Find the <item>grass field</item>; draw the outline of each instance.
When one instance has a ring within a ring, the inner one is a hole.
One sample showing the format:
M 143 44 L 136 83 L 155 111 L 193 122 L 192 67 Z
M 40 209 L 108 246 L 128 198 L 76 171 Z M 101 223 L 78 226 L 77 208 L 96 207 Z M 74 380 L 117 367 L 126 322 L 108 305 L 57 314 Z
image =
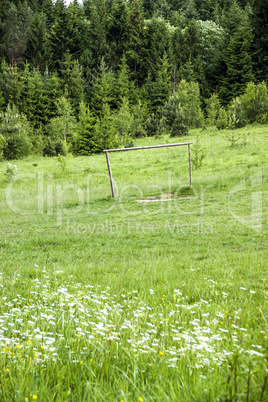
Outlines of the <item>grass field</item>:
M 75 158 L 69 155 L 63 163 L 57 158 L 30 157 L 19 161 L 11 161 L 18 166 L 18 173 L 8 182 L 4 174 L 7 162 L 0 162 L 0 279 L 1 304 L 0 323 L 0 401 L 7 401 L 209 401 L 268 401 L 268 308 L 267 258 L 268 210 L 268 157 L 267 126 L 249 126 L 234 132 L 241 137 L 233 148 L 226 138 L 228 132 L 211 129 L 200 133 L 200 141 L 207 154 L 200 169 L 193 169 L 193 187 L 189 190 L 188 153 L 187 146 L 110 154 L 110 158 L 115 184 L 116 198 L 112 199 L 105 155 Z M 144 138 L 136 141 L 135 146 L 190 141 L 196 142 L 197 130 L 191 130 L 189 136 L 181 138 Z M 162 193 L 172 200 L 161 201 Z

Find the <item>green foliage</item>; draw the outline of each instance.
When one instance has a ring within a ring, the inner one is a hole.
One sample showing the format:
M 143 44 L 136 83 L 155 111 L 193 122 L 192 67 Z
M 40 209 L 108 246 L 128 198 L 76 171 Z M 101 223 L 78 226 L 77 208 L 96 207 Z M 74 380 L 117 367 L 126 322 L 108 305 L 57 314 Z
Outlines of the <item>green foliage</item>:
M 4 174 L 6 178 L 7 182 L 10 182 L 14 176 L 15 176 L 18 171 L 18 167 L 14 164 L 8 163 L 6 167 L 6 171 L 5 169 Z
M 176 97 L 174 96 L 169 99 L 169 101 L 163 111 L 166 119 L 166 124 L 170 131 L 170 135 L 171 137 L 188 135 L 189 129 L 188 121 L 185 109 L 183 107 Z
M 62 155 L 58 155 L 57 160 L 61 170 L 64 173 L 66 171 L 67 161 L 66 162 L 66 157 Z
M 8 160 L 14 159 L 18 159 L 28 155 L 30 153 L 32 145 L 30 139 L 31 132 L 32 130 L 29 123 L 24 115 L 19 114 L 18 110 L 15 105 L 11 106 L 9 103 L 6 112 L 0 114 L 1 121 L 0 128 L 0 132 L 4 138 L 6 143 L 3 149 L 4 158 Z
M 240 97 L 236 97 L 231 103 L 229 107 L 228 114 L 228 127 L 231 129 L 244 127 L 246 125 L 246 121 L 245 119 L 241 101 Z
M 264 123 L 268 121 L 266 84 L 261 84 L 260 79 L 267 83 L 267 21 L 265 1 L 232 0 L 228 1 L 193 0 L 187 3 L 173 0 L 154 1 L 144 0 L 85 0 L 82 5 L 75 0 L 68 5 L 62 0 L 43 0 L 39 3 L 34 0 L 20 2 L 16 1 L 0 0 L 0 111 L 5 109 L 9 103 L 16 105 L 19 112 L 26 116 L 35 131 L 30 135 L 34 153 L 41 152 L 49 136 L 53 142 L 65 141 L 65 153 L 77 144 L 75 123 L 65 139 L 64 118 L 58 114 L 57 100 L 64 96 L 73 109 L 71 115 L 78 119 L 80 101 L 85 101 L 96 120 L 98 131 L 102 123 L 116 125 L 126 111 L 121 110 L 124 98 L 128 99 L 132 125 L 126 136 L 139 137 L 156 134 L 184 135 L 190 127 L 204 127 L 204 112 L 207 119 L 206 124 L 215 126 L 219 116 L 220 104 L 225 106 L 230 126 L 242 126 L 247 121 Z M 94 149 L 102 148 L 102 135 L 96 133 Z M 114 143 L 119 143 L 118 128 L 113 126 Z M 236 97 L 240 97 L 242 105 L 229 106 Z M 178 106 L 171 105 L 170 97 L 173 92 Z M 145 105 L 145 110 L 140 109 L 140 102 Z M 109 109 L 110 117 L 103 113 Z M 112 123 L 112 115 L 117 123 Z
M 119 143 L 119 140 L 116 134 L 116 130 L 113 123 L 113 117 L 112 117 L 109 105 L 110 104 L 104 103 L 102 113 L 102 117 L 101 119 L 97 119 L 95 126 L 96 138 L 98 138 L 100 142 L 102 150 L 103 149 L 110 149 L 118 147 Z
M 3 135 L 0 134 L 0 161 L 2 161 L 4 157 L 4 152 L 7 145 L 6 142 L 5 137 L 4 139 Z
M 102 147 L 101 141 L 97 134 L 95 127 L 96 122 L 89 109 L 84 102 L 81 102 L 79 108 L 79 113 L 77 131 L 77 137 L 75 141 L 74 150 L 75 155 L 88 155 L 102 151 L 101 150 L 101 145 Z
M 231 147 L 234 147 L 236 144 L 242 137 L 241 133 L 234 130 L 233 129 L 235 126 L 236 121 L 234 116 L 231 116 L 230 118 L 230 122 L 228 127 L 229 129 L 226 135 L 225 134 L 225 139 L 229 142 Z
M 4 21 L 2 24 L 2 29 L 5 34 L 5 50 L 7 58 L 12 67 L 16 65 L 22 64 L 23 53 L 24 53 L 26 49 L 29 36 L 29 30 L 33 12 L 30 7 L 28 7 L 27 3 L 24 3 L 24 7 L 20 6 L 16 7 L 15 3 L 11 3 Z
M 84 82 L 82 76 L 81 68 L 77 61 L 72 61 L 70 53 L 67 53 L 64 55 L 63 68 L 61 71 L 61 85 L 63 93 L 67 93 L 70 102 L 73 110 L 76 115 L 79 111 L 79 106 L 80 102 L 84 99 Z
M 221 100 L 226 103 L 236 96 L 240 96 L 245 90 L 247 83 L 254 80 L 252 46 L 253 48 L 253 35 L 248 16 L 245 14 L 237 27 L 231 37 L 224 56 L 224 60 L 226 65 L 226 73 L 222 78 L 219 93 Z
M 116 86 L 116 80 L 115 75 L 112 70 L 108 68 L 103 58 L 102 60 L 97 73 L 93 81 L 93 84 L 86 98 L 91 109 L 95 115 L 100 116 L 104 108 L 104 104 L 108 104 L 110 108 L 116 108 L 117 104 L 116 96 L 115 92 Z M 120 100 L 120 93 L 119 95 L 119 102 Z
M 45 140 L 45 142 L 43 150 L 43 156 L 53 157 L 56 156 L 61 155 L 65 156 L 66 154 L 66 152 L 64 144 L 60 139 L 52 139 L 49 137 L 48 136 Z
M 189 127 L 201 127 L 203 120 L 203 114 L 201 109 L 201 105 L 199 88 L 198 83 L 192 82 L 188 83 L 184 80 L 182 80 L 179 85 L 177 91 L 171 96 L 169 100 L 163 109 L 163 113 L 166 119 L 166 124 L 170 131 L 171 136 L 178 136 L 187 135 Z
M 139 0 L 134 0 L 132 7 L 127 19 L 126 26 L 126 45 L 126 55 L 127 61 L 134 79 L 139 86 L 144 79 L 144 71 L 143 67 L 147 51 L 146 46 L 146 32 L 143 11 Z
M 146 136 L 145 124 L 148 112 L 146 105 L 142 104 L 141 100 L 135 105 L 133 106 L 131 110 L 132 115 L 131 128 L 130 126 L 131 137 L 136 138 L 138 138 Z
M 219 110 L 218 116 L 216 121 L 216 125 L 217 129 L 221 130 L 226 128 L 228 124 L 227 113 L 224 107 L 221 107 Z
M 198 134 L 194 143 L 191 148 L 192 149 L 191 158 L 194 168 L 197 169 L 201 167 L 203 163 L 203 161 L 206 155 L 205 151 L 200 142 L 200 138 Z
M 177 103 L 181 105 L 185 114 L 186 122 L 187 127 L 201 127 L 203 122 L 204 118 L 201 108 L 201 102 L 200 95 L 199 86 L 197 82 L 191 82 L 189 83 L 182 79 L 179 84 L 178 88 L 174 95 Z
M 59 140 L 64 141 L 65 150 L 66 154 L 68 150 L 68 146 L 74 141 L 76 135 L 77 123 L 75 118 L 73 114 L 72 108 L 69 101 L 65 96 L 61 96 L 57 102 L 57 111 L 58 117 L 52 118 L 49 123 L 47 127 L 47 131 L 50 137 L 55 140 Z
M 205 101 L 206 103 L 206 107 L 207 119 L 206 121 L 209 126 L 215 126 L 219 114 L 220 108 L 220 102 L 217 93 L 213 93 L 210 98 Z
M 152 85 L 151 106 L 152 111 L 155 112 L 164 105 L 167 101 L 171 93 L 171 78 L 170 67 L 167 55 L 164 52 L 163 58 L 159 67 L 159 69 L 156 74 L 156 78 L 155 81 Z
M 251 82 L 247 85 L 245 93 L 241 97 L 241 102 L 243 113 L 245 117 L 249 123 L 257 122 L 261 123 L 264 119 L 265 122 L 265 116 L 268 112 L 268 95 L 267 84 L 264 82 L 257 84 L 257 85 Z
M 1 344 L 2 373 L 0 394 L 3 401 L 32 401 L 35 394 L 38 401 L 64 401 L 70 398 L 74 401 L 138 401 L 141 397 L 145 401 L 236 401 L 238 394 L 241 401 L 265 401 L 267 392 L 267 292 L 265 279 L 267 275 L 267 178 L 267 126 L 254 126 L 232 131 L 251 132 L 259 141 L 250 138 L 246 147 L 227 147 L 223 135 L 215 135 L 214 127 L 200 134 L 201 144 L 208 144 L 206 159 L 201 169 L 194 170 L 192 187 L 188 186 L 189 174 L 187 147 L 175 147 L 143 151 L 115 153 L 110 155 L 111 166 L 116 187 L 116 198 L 111 200 L 109 179 L 104 155 L 72 158 L 71 169 L 60 175 L 57 159 L 36 157 L 18 161 L 20 178 L 6 188 L 1 179 L 0 186 L 1 220 L 0 232 L 2 279 L 0 304 L 1 312 L 1 329 L 6 328 Z M 135 146 L 174 142 L 167 136 L 158 141 L 149 137 L 137 139 Z M 181 140 L 195 140 L 198 128 Z M 166 202 L 158 202 L 161 194 L 167 196 Z M 0 173 L 6 169 L 5 162 L 0 164 Z M 147 200 L 139 204 L 136 199 Z M 32 165 L 38 161 L 38 169 Z
M 125 146 L 125 144 L 129 142 L 132 124 L 133 124 L 133 117 L 130 111 L 129 107 L 129 103 L 127 99 L 128 98 L 123 98 L 122 104 L 119 110 L 116 112 L 111 116 L 112 122 L 113 127 L 115 131 L 115 134 L 121 146 Z
M 47 31 L 47 23 L 45 15 L 42 11 L 41 13 L 35 13 L 31 21 L 29 31 L 29 40 L 25 54 L 27 60 L 33 67 L 38 68 L 43 72 L 45 71 L 46 63 L 49 56 L 48 36 Z

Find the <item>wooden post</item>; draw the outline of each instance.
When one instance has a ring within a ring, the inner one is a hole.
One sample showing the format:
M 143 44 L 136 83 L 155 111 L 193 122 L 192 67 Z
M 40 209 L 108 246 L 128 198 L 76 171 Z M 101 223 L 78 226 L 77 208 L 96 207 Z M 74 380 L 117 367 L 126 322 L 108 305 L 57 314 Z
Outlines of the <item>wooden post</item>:
M 121 148 L 104 150 L 102 151 L 106 153 L 106 157 L 109 174 L 111 186 L 112 194 L 113 197 L 115 197 L 115 193 L 114 188 L 112 175 L 110 163 L 108 153 L 111 152 L 131 151 L 136 150 L 142 150 L 156 148 L 172 147 L 177 146 L 184 146 L 188 145 L 189 163 L 190 188 L 192 185 L 192 176 L 191 159 L 191 155 L 190 144 L 192 144 L 192 142 L 188 142 L 184 143 L 166 144 L 161 145 L 141 146 L 141 147 Z
M 107 163 L 109 174 L 110 182 L 111 186 L 112 196 L 115 197 L 115 195 L 113 181 L 111 169 L 109 158 L 108 152 L 104 152 L 106 153 L 106 157 Z
M 189 160 L 189 173 L 190 183 L 190 187 L 192 187 L 192 174 L 191 159 L 191 153 L 190 144 L 188 144 L 188 148 Z

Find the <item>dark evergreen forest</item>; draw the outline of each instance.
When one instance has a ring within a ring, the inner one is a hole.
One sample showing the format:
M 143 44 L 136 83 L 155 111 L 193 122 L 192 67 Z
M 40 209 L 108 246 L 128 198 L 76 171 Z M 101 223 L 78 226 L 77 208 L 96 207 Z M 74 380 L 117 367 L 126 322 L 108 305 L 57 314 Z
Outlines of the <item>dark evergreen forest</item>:
M 267 93 L 268 67 L 268 0 L 85 0 L 82 6 L 76 0 L 68 6 L 61 0 L 29 0 L 21 1 L 0 0 L 0 158 L 13 159 L 34 153 L 52 156 L 69 152 L 80 155 L 86 155 L 100 151 L 105 148 L 130 145 L 136 137 L 166 134 L 177 136 L 187 134 L 189 127 L 203 127 L 214 124 L 218 129 L 240 127 L 250 122 L 268 123 L 268 97 Z

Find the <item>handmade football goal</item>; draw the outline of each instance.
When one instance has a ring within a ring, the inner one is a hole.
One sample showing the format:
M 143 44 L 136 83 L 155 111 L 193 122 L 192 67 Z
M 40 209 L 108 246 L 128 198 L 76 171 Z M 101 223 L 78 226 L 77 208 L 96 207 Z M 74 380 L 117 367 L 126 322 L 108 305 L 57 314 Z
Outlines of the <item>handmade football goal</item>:
M 112 196 L 115 197 L 115 193 L 112 174 L 111 166 L 109 158 L 109 153 L 112 152 L 132 151 L 136 150 L 140 150 L 156 148 L 170 147 L 179 146 L 188 146 L 189 166 L 189 176 L 190 188 L 192 185 L 192 178 L 191 157 L 191 151 L 190 147 L 192 143 L 193 142 L 188 142 L 184 143 L 180 143 L 170 144 L 159 145 L 145 146 L 139 147 L 123 148 L 113 149 L 103 150 L 103 152 L 105 152 L 110 181 L 111 187 Z

